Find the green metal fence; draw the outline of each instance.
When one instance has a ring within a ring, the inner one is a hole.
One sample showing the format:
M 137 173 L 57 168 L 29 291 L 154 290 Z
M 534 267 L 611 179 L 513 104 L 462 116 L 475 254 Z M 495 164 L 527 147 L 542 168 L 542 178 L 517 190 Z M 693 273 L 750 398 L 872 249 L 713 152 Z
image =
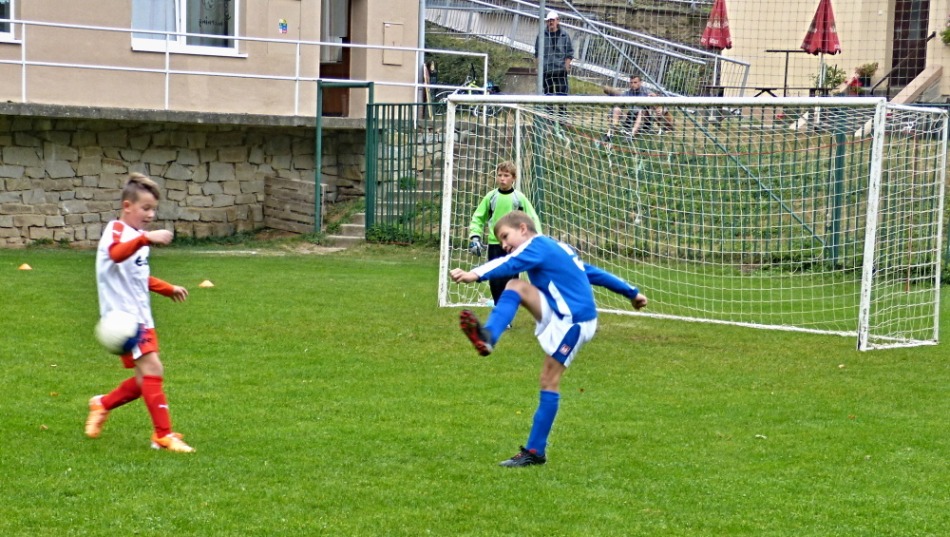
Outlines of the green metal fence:
M 444 134 L 444 104 L 377 104 L 368 106 L 367 128 L 366 239 L 371 242 L 429 244 L 438 244 L 441 208 Z

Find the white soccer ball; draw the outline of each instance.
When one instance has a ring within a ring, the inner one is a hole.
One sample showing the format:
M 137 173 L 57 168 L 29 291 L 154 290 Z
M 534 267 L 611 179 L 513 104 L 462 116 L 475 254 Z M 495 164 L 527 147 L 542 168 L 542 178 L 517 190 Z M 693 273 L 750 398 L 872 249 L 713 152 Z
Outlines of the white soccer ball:
M 95 328 L 95 334 L 97 339 L 108 352 L 119 355 L 129 352 L 139 342 L 140 324 L 135 316 L 123 311 L 113 310 L 101 318 Z

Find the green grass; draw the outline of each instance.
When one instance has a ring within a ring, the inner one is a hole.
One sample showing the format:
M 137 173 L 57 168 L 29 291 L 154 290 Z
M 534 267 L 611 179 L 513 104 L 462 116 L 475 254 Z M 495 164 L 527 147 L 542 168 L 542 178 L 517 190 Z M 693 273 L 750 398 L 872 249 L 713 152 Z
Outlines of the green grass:
M 217 536 L 334 535 L 822 536 L 944 536 L 950 526 L 950 367 L 945 346 L 857 353 L 853 339 L 608 315 L 602 317 L 598 335 L 564 377 L 562 402 L 545 467 L 510 470 L 495 466 L 525 442 L 536 400 L 540 353 L 523 312 L 490 359 L 478 358 L 457 327 L 457 310 L 436 307 L 437 256 L 434 250 L 369 247 L 331 255 L 213 254 L 208 248 L 156 248 L 151 259 L 153 275 L 190 287 L 192 297 L 182 305 L 154 297 L 173 424 L 198 451 L 190 456 L 149 450 L 150 421 L 140 401 L 114 411 L 101 438 L 89 441 L 81 432 L 89 396 L 111 389 L 126 376 L 117 359 L 100 350 L 91 335 L 97 312 L 92 252 L 57 249 L 0 250 L 0 536 L 167 535 Z M 948 333 L 950 289 L 944 288 L 941 331 Z M 216 283 L 211 290 L 196 287 L 205 278 Z M 34 271 L 15 270 L 28 262 Z

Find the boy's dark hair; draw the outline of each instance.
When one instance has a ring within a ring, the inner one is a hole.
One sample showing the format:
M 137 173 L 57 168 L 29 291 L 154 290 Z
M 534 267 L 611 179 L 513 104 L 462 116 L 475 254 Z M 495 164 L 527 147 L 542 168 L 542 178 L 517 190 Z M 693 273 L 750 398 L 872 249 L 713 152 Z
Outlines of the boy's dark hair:
M 160 193 L 158 185 L 148 177 L 140 173 L 131 173 L 128 178 L 122 192 L 121 200 L 124 201 L 128 200 L 134 202 L 138 200 L 140 193 L 145 192 L 151 193 L 156 200 L 160 200 Z
M 517 179 L 517 168 L 514 162 L 510 161 L 504 161 L 498 164 L 495 171 L 502 172 L 506 172 L 512 175 L 513 178 Z
M 499 229 L 503 226 L 514 228 L 518 228 L 522 223 L 526 224 L 528 231 L 536 234 L 537 232 L 534 222 L 531 217 L 522 211 L 512 211 L 501 217 L 496 223 L 493 230 L 495 235 L 499 236 Z

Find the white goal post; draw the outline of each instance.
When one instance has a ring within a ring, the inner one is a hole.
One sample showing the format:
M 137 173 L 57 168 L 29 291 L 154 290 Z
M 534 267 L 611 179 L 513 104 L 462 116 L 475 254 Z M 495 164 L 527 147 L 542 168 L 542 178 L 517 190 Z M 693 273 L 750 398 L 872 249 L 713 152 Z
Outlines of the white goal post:
M 870 97 L 789 98 L 569 97 L 496 95 L 452 97 L 447 112 L 441 234 L 439 301 L 441 306 L 487 306 L 491 300 L 487 284 L 459 285 L 450 282 L 447 271 L 484 262 L 468 253 L 469 225 L 475 206 L 495 185 L 496 164 L 513 160 L 520 171 L 517 186 L 535 205 L 545 234 L 575 246 L 585 261 L 602 267 L 641 287 L 651 298 L 651 307 L 635 314 L 623 298 L 596 288 L 599 311 L 766 328 L 854 336 L 860 350 L 937 343 L 948 119 L 945 111 L 892 104 Z M 504 109 L 491 117 L 471 112 L 487 104 Z

